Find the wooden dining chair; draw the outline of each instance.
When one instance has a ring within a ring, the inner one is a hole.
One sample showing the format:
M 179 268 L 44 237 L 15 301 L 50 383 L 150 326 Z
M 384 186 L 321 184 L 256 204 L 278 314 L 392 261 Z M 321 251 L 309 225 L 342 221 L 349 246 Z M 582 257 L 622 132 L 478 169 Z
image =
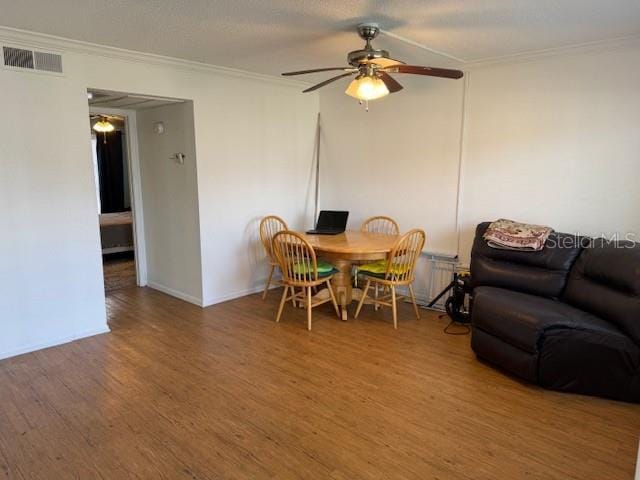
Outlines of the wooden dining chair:
M 263 299 L 265 299 L 269 288 L 271 284 L 275 268 L 278 267 L 278 262 L 273 253 L 272 242 L 274 236 L 277 233 L 288 229 L 286 222 L 278 216 L 272 215 L 265 217 L 261 220 L 259 230 L 261 239 L 268 258 L 270 269 L 267 281 L 262 296 Z
M 366 219 L 361 226 L 361 232 L 378 233 L 388 235 L 399 235 L 400 231 L 398 223 L 392 218 L 385 216 L 374 216 Z M 358 276 L 359 268 L 356 264 L 354 268 L 354 272 L 355 286 L 358 287 Z
M 367 219 L 362 223 L 361 228 L 362 232 L 378 233 L 390 235 L 399 235 L 400 231 L 398 223 L 390 217 L 384 216 L 374 216 Z
M 414 273 L 416 262 L 422 251 L 426 237 L 424 231 L 419 229 L 413 229 L 402 236 L 395 245 L 386 261 L 360 266 L 359 272 L 367 279 L 366 284 L 355 314 L 357 319 L 366 298 L 370 298 L 374 306 L 387 306 L 392 307 L 394 328 L 398 327 L 397 316 L 397 299 L 406 297 L 406 295 L 397 295 L 396 288 L 400 286 L 407 286 L 417 319 L 421 319 L 412 286 L 414 279 Z M 377 286 L 388 287 L 390 293 L 383 292 L 383 296 L 378 296 Z M 375 288 L 375 296 L 371 299 L 368 294 L 373 282 Z
M 275 322 L 279 322 L 285 303 L 289 300 L 298 301 L 307 306 L 307 328 L 311 331 L 312 323 L 312 309 L 330 301 L 333 305 L 336 313 L 340 318 L 340 313 L 330 281 L 338 270 L 326 262 L 318 262 L 313 248 L 302 235 L 292 231 L 285 230 L 275 234 L 273 241 L 273 251 L 283 275 L 284 289 Z M 317 296 L 317 300 L 312 299 L 312 288 L 325 284 L 329 295 L 325 297 Z M 296 294 L 295 288 L 301 288 Z

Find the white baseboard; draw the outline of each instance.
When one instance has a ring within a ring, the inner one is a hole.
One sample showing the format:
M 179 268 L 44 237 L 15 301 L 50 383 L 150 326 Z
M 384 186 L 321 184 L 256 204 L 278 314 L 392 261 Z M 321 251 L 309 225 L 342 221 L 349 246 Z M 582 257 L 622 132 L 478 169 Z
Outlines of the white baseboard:
M 204 302 L 204 307 L 212 306 L 213 305 L 245 296 L 261 292 L 264 290 L 264 283 L 260 285 L 245 289 L 219 296 L 207 298 Z M 279 288 L 279 285 L 273 285 L 269 289 Z
M 264 283 L 261 285 L 219 296 L 205 299 L 202 306 L 205 308 L 216 304 L 253 294 L 262 292 L 264 289 Z M 417 294 L 416 296 L 416 300 L 419 306 L 424 307 L 430 303 L 430 300 L 424 296 Z M 398 293 L 404 295 L 408 295 L 408 289 L 402 287 L 398 289 Z M 275 284 L 270 287 L 270 291 L 272 289 L 280 288 L 280 285 Z M 442 312 L 445 310 L 435 307 L 431 309 L 438 312 Z M 410 301 L 408 298 L 406 301 Z M 359 285 L 360 289 L 361 285 Z
M 159 291 L 166 294 L 196 305 L 202 307 L 204 306 L 202 299 L 185 293 L 152 281 L 148 281 L 147 286 L 151 288 Z
M 202 299 L 193 296 L 152 281 L 147 281 L 147 286 L 161 292 L 175 297 L 198 306 L 205 308 L 209 306 L 253 294 L 258 293 L 263 291 L 266 278 L 263 281 L 252 287 L 222 295 L 209 297 Z M 279 285 L 275 284 L 270 287 L 272 289 L 279 288 Z
M 99 328 L 55 338 L 48 341 L 25 345 L 15 349 L 0 352 L 0 360 L 24 354 L 43 349 L 48 348 L 67 343 L 84 338 L 96 335 L 110 332 L 109 326 L 105 325 Z

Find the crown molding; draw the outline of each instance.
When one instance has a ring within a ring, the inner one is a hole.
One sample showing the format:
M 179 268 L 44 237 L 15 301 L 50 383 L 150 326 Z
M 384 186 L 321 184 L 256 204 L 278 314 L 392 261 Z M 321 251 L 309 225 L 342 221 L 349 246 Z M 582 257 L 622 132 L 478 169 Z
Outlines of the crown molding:
M 613 51 L 627 48 L 640 47 L 640 35 L 635 35 L 603 40 L 530 51 L 513 54 L 482 58 L 477 60 L 467 60 L 455 56 L 443 51 L 434 49 L 428 46 L 386 30 L 380 30 L 381 34 L 406 44 L 429 52 L 457 62 L 466 70 L 506 64 L 524 63 L 557 56 L 586 54 L 591 53 Z
M 510 64 L 531 62 L 542 59 L 568 55 L 579 55 L 602 52 L 607 52 L 630 48 L 636 48 L 640 47 L 640 35 L 629 36 L 612 39 L 558 47 L 500 56 L 464 62 L 465 69 L 473 69 Z
M 4 26 L 0 25 L 0 41 L 25 48 L 41 49 L 61 54 L 68 53 L 96 56 L 143 64 L 172 67 L 177 69 L 236 77 L 304 89 L 312 85 L 311 83 L 210 64 L 154 54 L 113 47 Z M 574 55 L 612 51 L 628 48 L 640 47 L 640 34 L 612 39 L 565 46 L 473 60 L 464 60 L 434 49 L 384 30 L 382 34 L 413 46 L 456 61 L 461 64 L 462 68 L 469 71 L 481 68 L 510 64 L 531 62 L 537 60 L 565 55 Z
M 136 63 L 141 63 L 149 65 L 172 67 L 178 69 L 213 74 L 217 74 L 271 83 L 298 88 L 308 88 L 310 83 L 226 67 L 149 53 L 130 50 L 60 37 L 52 35 L 18 29 L 0 25 L 0 42 L 6 43 L 27 48 L 40 49 L 60 54 L 69 53 L 102 57 Z

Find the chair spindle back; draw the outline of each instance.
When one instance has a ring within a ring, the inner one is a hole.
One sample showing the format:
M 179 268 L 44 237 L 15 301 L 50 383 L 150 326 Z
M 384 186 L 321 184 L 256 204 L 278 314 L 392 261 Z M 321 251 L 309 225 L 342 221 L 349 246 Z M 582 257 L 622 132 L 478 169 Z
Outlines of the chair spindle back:
M 262 242 L 269 259 L 273 262 L 277 262 L 277 261 L 273 254 L 272 243 L 275 234 L 284 230 L 288 230 L 288 227 L 285 221 L 281 218 L 274 215 L 264 217 L 261 221 L 259 229 L 260 233 L 260 238 Z
M 391 281 L 401 283 L 411 283 L 414 278 L 414 271 L 417 260 L 421 253 L 425 243 L 426 235 L 424 231 L 420 229 L 413 229 L 402 236 L 395 245 L 388 259 L 385 275 L 385 279 Z
M 273 252 L 280 266 L 284 279 L 291 284 L 300 285 L 307 284 L 318 280 L 317 260 L 314 249 L 303 236 L 293 231 L 286 230 L 276 233 L 273 239 Z
M 364 232 L 377 233 L 391 235 L 399 235 L 400 231 L 398 223 L 390 217 L 384 216 L 375 216 L 369 218 L 364 221 L 361 227 L 361 231 Z

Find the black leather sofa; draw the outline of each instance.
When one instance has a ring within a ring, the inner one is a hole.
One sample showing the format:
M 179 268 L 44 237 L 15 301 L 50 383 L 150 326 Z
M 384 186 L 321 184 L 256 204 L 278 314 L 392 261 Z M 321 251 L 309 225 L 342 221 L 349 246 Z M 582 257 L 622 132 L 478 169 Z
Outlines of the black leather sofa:
M 581 238 L 554 232 L 541 252 L 522 252 L 496 249 L 488 246 L 482 236 L 490 223 L 482 223 L 477 227 L 471 262 L 471 286 L 473 290 L 472 331 L 471 345 L 477 356 L 517 376 L 550 389 L 606 397 L 640 403 L 640 243 Z

